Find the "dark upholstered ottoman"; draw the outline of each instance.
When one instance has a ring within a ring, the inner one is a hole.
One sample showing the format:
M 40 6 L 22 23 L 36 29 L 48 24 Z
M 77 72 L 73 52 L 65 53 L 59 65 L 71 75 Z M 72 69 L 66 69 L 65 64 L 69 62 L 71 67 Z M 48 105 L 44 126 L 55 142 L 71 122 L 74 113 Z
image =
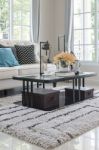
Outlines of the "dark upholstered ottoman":
M 93 88 L 85 87 L 81 87 L 80 92 L 80 101 L 90 98 L 94 97 L 93 96 L 93 93 L 94 89 Z M 65 104 L 67 105 L 75 103 L 73 101 L 73 90 L 70 86 L 70 88 L 65 88 Z M 79 102 L 79 92 L 78 88 L 75 88 L 75 102 Z
M 34 93 L 28 92 L 22 92 L 22 102 L 23 106 L 25 106 L 39 109 L 46 110 L 51 110 L 59 107 L 59 95 L 60 91 L 56 90 L 49 89 L 37 88 L 38 89 L 34 89 L 33 92 Z

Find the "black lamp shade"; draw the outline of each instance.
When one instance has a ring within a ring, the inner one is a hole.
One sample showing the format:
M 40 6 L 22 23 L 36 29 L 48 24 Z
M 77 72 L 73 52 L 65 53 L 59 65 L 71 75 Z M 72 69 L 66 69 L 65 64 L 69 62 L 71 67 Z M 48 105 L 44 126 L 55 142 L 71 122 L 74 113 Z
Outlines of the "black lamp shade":
M 49 50 L 49 45 L 48 40 L 47 43 L 46 41 L 42 47 L 43 50 Z

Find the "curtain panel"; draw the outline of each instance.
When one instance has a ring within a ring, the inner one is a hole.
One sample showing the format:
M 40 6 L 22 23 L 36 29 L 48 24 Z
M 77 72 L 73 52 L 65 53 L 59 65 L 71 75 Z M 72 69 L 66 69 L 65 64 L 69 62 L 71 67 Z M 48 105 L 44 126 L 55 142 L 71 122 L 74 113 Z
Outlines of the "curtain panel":
M 32 7 L 31 20 L 32 20 L 31 23 L 31 28 L 32 26 L 31 31 L 31 37 L 33 42 L 38 43 L 39 39 L 39 34 L 40 20 L 40 0 L 32 0 Z
M 72 34 L 73 20 L 73 0 L 65 0 L 65 50 L 70 51 L 72 50 Z

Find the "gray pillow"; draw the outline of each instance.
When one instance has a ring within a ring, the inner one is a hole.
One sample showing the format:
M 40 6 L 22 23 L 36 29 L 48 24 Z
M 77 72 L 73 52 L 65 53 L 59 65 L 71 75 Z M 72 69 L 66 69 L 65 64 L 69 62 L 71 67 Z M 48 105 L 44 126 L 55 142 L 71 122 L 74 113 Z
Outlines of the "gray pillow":
M 20 64 L 31 64 L 36 63 L 36 59 L 34 51 L 34 45 L 15 45 L 17 55 L 19 63 Z

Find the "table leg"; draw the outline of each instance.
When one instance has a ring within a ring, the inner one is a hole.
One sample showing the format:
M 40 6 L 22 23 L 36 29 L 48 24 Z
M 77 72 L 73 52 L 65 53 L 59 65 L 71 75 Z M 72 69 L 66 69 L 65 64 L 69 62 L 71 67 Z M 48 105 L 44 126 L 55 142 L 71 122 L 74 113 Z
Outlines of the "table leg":
M 55 82 L 53 82 L 53 87 L 56 87 L 57 83 Z
M 27 86 L 26 89 L 27 87 L 27 92 L 29 92 L 29 81 L 25 81 L 27 82 Z
M 39 82 L 37 82 L 37 88 L 39 88 Z
M 45 83 L 43 83 L 43 88 L 45 88 Z
M 33 82 L 31 80 L 31 93 L 33 93 Z
M 75 79 L 75 86 L 77 86 L 77 79 Z
M 75 80 L 74 78 L 72 84 L 73 82 L 73 103 L 75 103 Z
M 22 105 L 25 106 L 29 106 L 29 99 L 30 101 L 29 96 L 29 81 L 23 81 L 23 85 L 22 98 Z
M 23 81 L 23 91 L 25 91 L 25 81 Z
M 86 79 L 82 78 L 82 86 L 85 87 L 85 80 Z
M 81 99 L 81 95 L 80 91 L 81 85 L 81 79 L 79 77 L 78 82 L 78 92 L 79 102 Z

